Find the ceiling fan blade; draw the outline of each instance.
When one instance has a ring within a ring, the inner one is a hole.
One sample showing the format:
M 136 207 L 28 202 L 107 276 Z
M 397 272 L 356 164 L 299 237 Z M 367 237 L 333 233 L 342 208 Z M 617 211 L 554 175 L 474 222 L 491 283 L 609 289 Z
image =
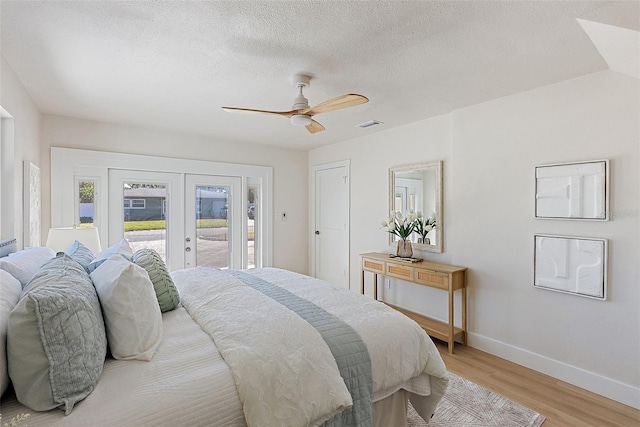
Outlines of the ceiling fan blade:
M 297 112 L 295 111 L 280 111 L 262 110 L 245 108 L 231 107 L 221 107 L 225 111 L 235 113 L 263 113 L 283 116 L 289 118 Z
M 312 119 L 310 124 L 305 126 L 308 131 L 309 132 L 313 134 L 319 132 L 324 131 L 325 129 L 323 125 Z
M 306 110 L 300 111 L 299 114 L 306 114 L 312 116 L 316 114 L 322 113 L 355 106 L 361 104 L 366 103 L 370 100 L 364 96 L 356 94 L 346 94 L 321 103 Z

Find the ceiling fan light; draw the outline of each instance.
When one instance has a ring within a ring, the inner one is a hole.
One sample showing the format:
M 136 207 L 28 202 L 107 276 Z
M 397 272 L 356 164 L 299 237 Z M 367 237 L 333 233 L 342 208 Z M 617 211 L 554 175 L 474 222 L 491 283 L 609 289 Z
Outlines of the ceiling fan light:
M 291 115 L 291 124 L 295 126 L 306 126 L 310 124 L 312 120 L 311 116 L 303 114 L 299 114 L 295 115 Z

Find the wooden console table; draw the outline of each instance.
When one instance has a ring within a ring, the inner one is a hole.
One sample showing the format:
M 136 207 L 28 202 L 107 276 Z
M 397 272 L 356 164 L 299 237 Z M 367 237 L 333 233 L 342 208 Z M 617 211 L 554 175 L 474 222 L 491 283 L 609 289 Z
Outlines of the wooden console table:
M 448 353 L 453 353 L 455 340 L 459 340 L 465 346 L 467 342 L 466 293 L 466 268 L 444 264 L 422 261 L 413 263 L 392 258 L 387 254 L 373 252 L 362 254 L 361 285 L 361 293 L 364 294 L 365 271 L 373 273 L 373 296 L 377 301 L 377 275 L 379 274 L 430 287 L 448 291 L 448 323 L 442 322 L 399 307 L 387 304 L 416 321 L 430 336 L 448 342 Z M 462 317 L 462 323 L 460 328 L 454 326 L 454 293 L 457 289 L 461 291 Z

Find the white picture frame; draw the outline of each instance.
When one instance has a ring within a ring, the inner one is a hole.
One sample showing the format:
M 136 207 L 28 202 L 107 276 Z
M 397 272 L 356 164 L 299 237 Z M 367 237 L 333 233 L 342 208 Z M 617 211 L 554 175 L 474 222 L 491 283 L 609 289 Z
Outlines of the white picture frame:
M 29 161 L 24 161 L 24 166 L 23 175 L 24 179 L 23 186 L 23 209 L 24 217 L 23 221 L 24 247 L 36 247 L 41 245 L 41 175 L 40 168 Z
M 607 239 L 597 238 L 534 234 L 534 287 L 601 300 L 607 300 L 607 281 L 608 243 Z
M 589 161 L 541 165 L 535 167 L 535 217 L 542 219 L 563 219 L 605 221 L 609 221 L 609 180 L 610 170 L 609 159 Z

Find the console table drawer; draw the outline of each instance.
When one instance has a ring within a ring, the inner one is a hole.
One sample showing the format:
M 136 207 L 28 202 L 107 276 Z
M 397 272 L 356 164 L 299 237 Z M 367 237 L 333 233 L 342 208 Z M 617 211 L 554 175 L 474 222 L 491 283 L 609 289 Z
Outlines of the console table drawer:
M 385 266 L 384 262 L 381 262 L 365 258 L 364 260 L 363 258 L 363 270 L 370 271 L 375 273 L 384 274 L 385 272 Z
M 414 281 L 417 283 L 429 286 L 446 290 L 449 288 L 449 275 L 429 270 L 415 269 L 415 276 Z
M 412 267 L 404 266 L 390 263 L 386 263 L 386 271 L 385 275 L 402 279 L 404 280 L 413 281 L 414 275 L 414 270 Z

